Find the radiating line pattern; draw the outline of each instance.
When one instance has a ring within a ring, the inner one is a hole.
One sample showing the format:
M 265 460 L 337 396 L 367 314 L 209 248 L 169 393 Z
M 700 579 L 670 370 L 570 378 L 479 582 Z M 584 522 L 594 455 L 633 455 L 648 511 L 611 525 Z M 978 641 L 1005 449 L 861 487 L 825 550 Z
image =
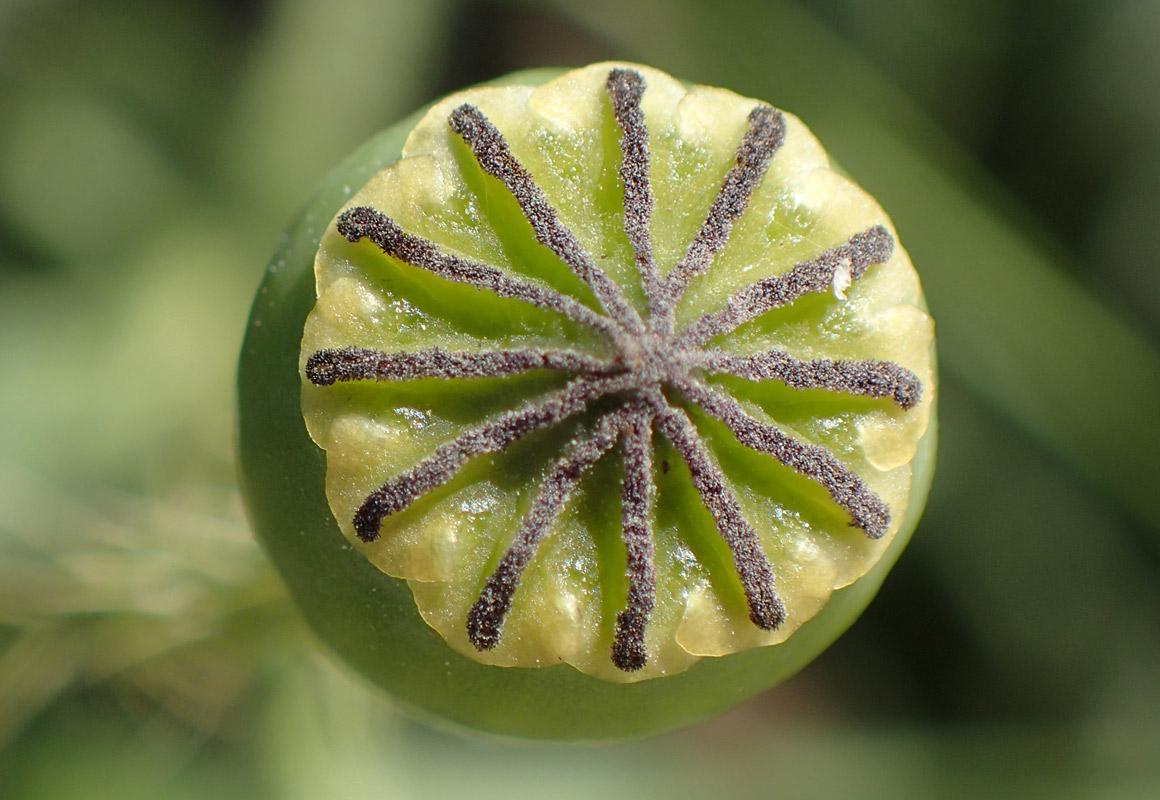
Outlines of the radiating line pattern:
M 350 381 L 404 381 L 425 378 L 460 379 L 507 376 L 531 370 L 554 370 L 569 377 L 562 388 L 491 417 L 446 442 L 402 473 L 392 476 L 366 497 L 353 518 L 356 535 L 366 543 L 378 539 L 383 520 L 449 480 L 474 456 L 503 450 L 521 438 L 586 412 L 587 424 L 550 466 L 515 536 L 485 582 L 465 621 L 470 642 L 480 651 L 496 648 L 525 571 L 587 472 L 614 449 L 622 462 L 622 538 L 626 556 L 626 601 L 616 620 L 610 659 L 618 669 L 632 673 L 649 663 L 646 633 L 656 602 L 655 550 L 651 526 L 657 489 L 653 465 L 654 437 L 663 437 L 686 464 L 695 489 L 729 551 L 754 626 L 774 631 L 788 615 L 774 585 L 774 572 L 720 465 L 678 398 L 722 423 L 738 442 L 818 484 L 868 538 L 880 538 L 890 529 L 889 506 L 859 477 L 824 447 L 799 441 L 772 424 L 757 419 L 719 385 L 704 382 L 704 375 L 720 375 L 887 400 L 907 411 L 919 404 L 923 390 L 915 374 L 891 361 L 800 360 L 776 349 L 739 357 L 707 346 L 712 340 L 773 309 L 809 294 L 831 291 L 837 274 L 855 281 L 892 254 L 894 241 L 884 227 L 872 227 L 775 277 L 761 279 L 734 292 L 722 306 L 676 331 L 675 310 L 693 278 L 709 272 L 786 137 L 786 123 L 780 112 L 763 104 L 752 109 L 733 161 L 684 256 L 663 276 L 654 258 L 651 229 L 655 200 L 650 181 L 649 129 L 641 105 L 647 86 L 636 70 L 616 68 L 607 75 L 608 110 L 618 129 L 624 226 L 649 312 L 644 319 L 565 225 L 534 178 L 512 152 L 502 134 L 476 105 L 464 104 L 452 111 L 447 122 L 484 173 L 498 181 L 515 199 L 534 236 L 593 292 L 599 311 L 551 287 L 444 251 L 438 244 L 406 231 L 383 213 L 363 205 L 341 213 L 336 228 L 350 243 L 366 240 L 404 265 L 562 315 L 607 337 L 615 356 L 602 359 L 562 349 L 515 349 L 468 352 L 436 348 L 399 352 L 352 347 L 317 350 L 307 357 L 306 378 L 319 387 Z

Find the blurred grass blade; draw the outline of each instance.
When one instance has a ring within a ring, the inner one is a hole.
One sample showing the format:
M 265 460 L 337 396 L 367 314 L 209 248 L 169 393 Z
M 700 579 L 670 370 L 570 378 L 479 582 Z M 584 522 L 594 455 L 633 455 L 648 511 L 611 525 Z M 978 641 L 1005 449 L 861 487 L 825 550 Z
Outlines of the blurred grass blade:
M 629 5 L 599 0 L 580 6 L 555 0 L 551 3 L 631 55 L 687 79 L 723 86 L 773 102 L 804 118 L 836 159 L 887 208 L 919 270 L 937 323 L 941 362 L 949 371 L 1131 511 L 1160 528 L 1153 513 L 1155 488 L 1160 474 L 1160 353 L 1062 272 L 1058 258 L 1044 249 L 1041 235 L 975 164 L 890 84 L 822 25 L 792 4 L 775 1 L 732 4 L 729 15 L 707 0 L 672 3 L 648 0 Z
M 296 622 L 283 589 L 244 524 L 239 500 L 231 487 L 185 481 L 152 496 L 111 491 L 76 493 L 73 486 L 26 472 L 20 465 L 0 459 L 0 636 L 0 751 L 31 720 L 70 688 L 112 684 L 127 697 L 149 698 L 151 705 L 196 728 L 215 731 L 244 699 L 252 681 L 253 667 Z
M 397 0 L 338 0 L 326 4 L 307 0 L 282 0 L 271 5 L 241 87 L 233 120 L 221 143 L 231 186 L 275 227 L 285 220 L 333 164 L 375 132 L 426 100 L 449 0 L 430 0 L 420 3 Z

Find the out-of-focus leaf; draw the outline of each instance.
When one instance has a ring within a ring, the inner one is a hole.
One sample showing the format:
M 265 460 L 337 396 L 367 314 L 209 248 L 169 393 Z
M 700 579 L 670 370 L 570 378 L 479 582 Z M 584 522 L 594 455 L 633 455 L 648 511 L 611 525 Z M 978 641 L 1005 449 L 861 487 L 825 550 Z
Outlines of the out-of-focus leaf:
M 759 96 L 798 114 L 813 128 L 839 162 L 878 198 L 893 218 L 920 271 L 936 321 L 942 365 L 1135 514 L 1154 523 L 1155 488 L 1160 477 L 1160 358 L 1154 348 L 1058 270 L 1059 256 L 1042 245 L 1043 236 L 968 159 L 892 87 L 799 8 L 778 0 L 731 3 L 729 14 L 715 13 L 719 6 L 706 0 L 671 3 L 647 0 L 629 5 L 595 0 L 582 6 L 559 2 L 553 4 L 650 63 L 681 76 Z
M 900 571 L 919 574 L 924 582 L 923 604 L 914 603 L 919 593 L 891 584 L 879 599 L 887 602 L 870 613 L 876 622 L 907 628 L 898 638 L 909 638 L 911 652 L 929 649 L 929 637 L 947 635 L 931 628 L 936 615 L 923 616 L 931 592 L 939 595 L 953 611 L 966 663 L 944 663 L 940 671 L 940 704 L 966 716 L 987 718 L 1003 709 L 1065 717 L 1075 714 L 1109 688 L 1108 670 L 1124 657 L 1138 662 L 1140 654 L 1121 651 L 1115 642 L 1146 641 L 1138 624 L 1160 600 L 1151 584 L 1154 570 L 1141 559 L 1102 494 L 1029 441 L 1029 437 L 991 407 L 962 390 L 959 381 L 950 376 L 942 385 L 940 416 L 956 421 L 940 428 L 941 479 L 934 488 L 923 522 L 931 535 L 916 538 Z M 906 678 L 887 674 L 880 680 L 906 685 Z M 920 658 L 914 658 L 910 668 L 924 672 Z M 887 619 L 891 611 L 908 619 Z
M 231 71 L 230 52 L 238 43 L 225 5 L 191 0 L 169 0 L 163 4 L 121 0 L 24 0 L 20 2 L 0 2 L 0 74 L 23 86 L 34 82 L 55 87 L 70 86 L 141 111 L 147 117 L 164 121 L 165 126 L 197 125 L 221 89 L 219 79 Z
M 283 0 L 271 4 L 236 101 L 232 124 L 225 128 L 220 143 L 225 169 L 224 183 L 249 204 L 247 214 L 279 228 L 336 161 L 375 132 L 426 100 L 423 79 L 431 74 L 440 30 L 448 12 L 449 0 L 388 0 L 338 0 L 321 4 L 312 0 Z
M 1064 98 L 1084 109 L 1072 137 L 1089 143 L 1109 181 L 1096 206 L 1085 245 L 1102 279 L 1117 290 L 1155 337 L 1160 335 L 1160 227 L 1156 223 L 1160 202 L 1160 65 L 1156 43 L 1160 38 L 1160 4 L 1127 0 L 1110 0 L 1099 7 L 1082 48 L 1076 55 L 1075 80 L 1058 84 L 1071 90 Z
M 176 205 L 148 233 L 125 244 L 115 263 L 110 257 L 95 260 L 82 274 L 59 273 L 14 280 L 0 297 L 0 340 L 14 344 L 0 349 L 0 454 L 65 480 L 136 481 L 187 465 L 207 455 L 225 461 L 232 457 L 233 422 L 227 410 L 231 407 L 238 339 L 256 279 L 252 265 L 263 263 L 265 244 L 244 239 L 220 214 L 192 205 Z M 117 280 L 105 280 L 106 273 L 119 273 Z
M 187 184 L 200 186 L 212 173 L 206 162 L 210 142 L 221 127 L 224 91 L 236 74 L 243 35 L 237 10 L 229 11 L 226 4 L 187 0 L 148 3 L 131 0 L 30 0 L 0 5 L 0 142 L 4 142 L 8 125 L 22 125 L 28 135 L 29 117 L 40 122 L 42 141 L 34 139 L 25 164 L 19 166 L 23 185 L 39 170 L 46 170 L 43 190 L 53 190 L 66 212 L 79 207 L 90 212 L 80 220 L 75 212 L 69 218 L 80 226 L 73 247 L 79 249 L 83 236 L 110 217 L 124 225 L 143 207 L 153 212 L 141 224 L 163 210 L 174 198 L 149 194 L 154 182 L 170 180 L 177 171 Z M 120 231 L 112 225 L 80 255 L 116 237 Z M 145 167 L 157 167 L 158 175 L 141 175 Z M 45 155 L 56 155 L 56 164 L 45 159 Z
M 182 181 L 153 140 L 115 107 L 74 86 L 66 88 L 41 83 L 26 86 L 14 97 L 10 97 L 0 136 L 0 212 L 8 226 L 19 230 L 41 250 L 82 269 L 94 265 L 94 257 L 112 252 L 155 222 L 163 208 L 180 196 Z
M 952 131 L 957 141 L 983 145 L 993 133 L 997 123 L 995 111 L 1012 92 L 1012 51 L 1017 43 L 1017 18 L 1011 0 L 973 0 L 967 5 L 958 0 L 897 0 L 887 3 L 868 3 L 861 0 L 796 0 L 796 4 L 811 11 L 851 49 L 860 53 L 903 89 L 920 107 Z

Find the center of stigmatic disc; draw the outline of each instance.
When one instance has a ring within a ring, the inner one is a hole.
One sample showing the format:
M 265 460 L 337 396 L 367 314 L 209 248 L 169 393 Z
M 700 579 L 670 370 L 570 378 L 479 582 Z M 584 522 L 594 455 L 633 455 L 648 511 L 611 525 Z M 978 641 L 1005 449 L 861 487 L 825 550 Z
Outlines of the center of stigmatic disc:
M 665 337 L 654 331 L 648 331 L 638 336 L 632 337 L 624 344 L 621 359 L 628 372 L 635 377 L 638 388 L 656 387 L 684 376 L 688 371 L 683 359 L 679 358 L 676 348 L 670 337 Z

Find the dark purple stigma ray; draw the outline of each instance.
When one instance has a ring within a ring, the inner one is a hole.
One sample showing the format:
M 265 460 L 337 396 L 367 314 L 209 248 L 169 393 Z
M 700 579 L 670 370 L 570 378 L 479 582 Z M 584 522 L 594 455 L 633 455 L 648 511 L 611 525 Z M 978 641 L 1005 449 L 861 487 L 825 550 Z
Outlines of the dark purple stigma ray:
M 620 287 L 599 268 L 581 246 L 572 232 L 561 223 L 556 212 L 537 183 L 511 152 L 504 137 L 477 107 L 465 103 L 450 113 L 449 122 L 451 129 L 462 137 L 482 169 L 502 183 L 518 203 L 531 226 L 536 240 L 549 249 L 562 261 L 592 290 L 604 310 L 626 330 L 636 333 L 643 331 L 644 325 L 638 313 L 632 308 Z
M 877 360 L 848 361 L 823 359 L 800 360 L 776 349 L 743 356 L 714 351 L 693 351 L 687 356 L 694 365 L 710 373 L 724 374 L 755 381 L 777 380 L 794 389 L 823 389 L 832 392 L 889 400 L 904 410 L 910 410 L 920 402 L 922 394 L 921 383 L 914 373 L 893 362 Z
M 524 570 L 564 507 L 582 477 L 615 443 L 632 411 L 626 406 L 603 415 L 594 431 L 575 438 L 544 479 L 514 539 L 489 577 L 467 616 L 467 628 L 469 639 L 478 650 L 490 650 L 498 645 L 503 625 Z
M 828 249 L 813 259 L 798 263 L 786 273 L 766 278 L 748 286 L 731 295 L 722 309 L 703 316 L 686 328 L 677 338 L 677 347 L 691 348 L 703 345 L 711 339 L 730 333 L 741 325 L 773 309 L 786 305 L 808 294 L 832 291 L 836 270 L 843 268 L 849 269 L 851 281 L 861 278 L 870 265 L 887 262 L 893 251 L 894 239 L 884 227 L 876 226 L 853 236 L 844 244 Z
M 401 474 L 390 479 L 368 495 L 355 514 L 354 526 L 357 536 L 366 543 L 379 538 L 382 519 L 405 508 L 425 493 L 448 482 L 469 458 L 485 453 L 502 451 L 520 438 L 538 429 L 556 424 L 584 409 L 590 402 L 606 394 L 626 388 L 627 381 L 623 378 L 606 378 L 594 379 L 582 377 L 573 380 L 564 387 L 542 398 L 492 418 L 440 446 L 428 457 Z
M 386 255 L 450 281 L 489 291 L 502 298 L 519 300 L 539 308 L 554 311 L 604 334 L 614 343 L 623 346 L 626 333 L 616 322 L 557 290 L 507 275 L 498 269 L 443 252 L 435 243 L 404 231 L 390 218 L 370 207 L 360 206 L 345 210 L 337 219 L 337 231 L 352 243 L 366 237 Z
M 676 387 L 692 402 L 724 424 L 740 443 L 758 452 L 769 455 L 783 465 L 810 479 L 825 489 L 836 503 L 850 514 L 854 526 L 862 530 L 871 539 L 881 538 L 888 530 L 890 522 L 890 510 L 880 497 L 824 447 L 800 442 L 771 425 L 756 420 L 745 411 L 739 402 L 692 379 L 686 379 Z
M 657 427 L 687 463 L 694 484 L 704 505 L 714 518 L 719 534 L 730 550 L 736 571 L 747 599 L 750 619 L 760 629 L 771 631 L 785 620 L 786 610 L 775 590 L 772 569 L 760 547 L 755 530 L 746 519 L 721 470 L 686 413 L 682 410 L 669 404 L 658 388 L 646 392 L 646 398 L 652 409 Z
M 649 174 L 650 162 L 648 129 L 640 106 L 645 86 L 644 80 L 635 70 L 615 69 L 609 73 L 606 85 L 614 118 L 622 132 L 619 142 L 622 156 L 618 172 L 623 186 L 623 228 L 634 252 L 634 259 L 650 309 L 650 317 L 659 314 L 660 276 L 655 263 L 651 242 L 651 220 L 654 203 Z
M 550 369 L 591 377 L 608 376 L 623 371 L 623 367 L 569 351 L 522 349 L 472 352 L 452 351 L 437 347 L 418 351 L 390 352 L 368 348 L 347 347 L 338 349 L 323 349 L 310 354 L 305 369 L 307 377 L 314 385 L 323 386 L 345 381 L 403 381 L 423 378 L 462 379 L 508 376 L 536 369 Z
M 735 153 L 735 162 L 726 175 L 701 227 L 682 259 L 663 279 L 660 295 L 660 313 L 651 321 L 664 336 L 672 336 L 675 308 L 691 279 L 705 272 L 715 257 L 725 246 L 734 224 L 747 209 L 751 195 L 766 173 L 770 160 L 783 143 L 785 135 L 785 121 L 781 113 L 766 105 L 759 105 L 750 112 L 747 130 Z
M 624 471 L 622 482 L 622 538 L 626 551 L 626 570 L 628 590 L 624 609 L 617 614 L 611 659 L 616 668 L 626 672 L 638 671 L 646 665 L 648 657 L 645 639 L 646 628 L 655 604 L 656 583 L 655 548 L 649 522 L 652 518 L 656 490 L 653 476 L 651 415 L 644 405 L 635 409 L 625 428 L 621 442 Z

